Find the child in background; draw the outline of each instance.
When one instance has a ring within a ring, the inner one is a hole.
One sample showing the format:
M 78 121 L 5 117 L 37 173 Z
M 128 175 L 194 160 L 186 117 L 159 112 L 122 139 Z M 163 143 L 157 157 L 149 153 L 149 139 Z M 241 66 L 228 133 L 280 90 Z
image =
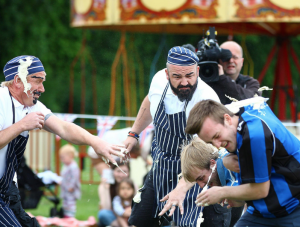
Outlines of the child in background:
M 63 164 L 64 164 L 61 173 L 62 180 L 61 185 L 61 197 L 63 200 L 63 205 L 64 217 L 74 217 L 76 212 L 76 200 L 80 198 L 81 194 L 80 175 L 80 171 L 77 164 L 74 159 L 74 158 L 78 156 L 77 152 L 73 146 L 69 144 L 62 146 L 59 151 L 60 159 Z
M 122 227 L 128 227 L 128 219 L 131 213 L 131 203 L 135 193 L 135 188 L 134 184 L 132 180 L 128 178 L 124 178 L 119 184 L 118 191 L 117 190 L 118 195 L 114 197 L 112 204 L 113 206 L 113 210 L 117 217 L 117 221 L 119 222 L 119 226 Z

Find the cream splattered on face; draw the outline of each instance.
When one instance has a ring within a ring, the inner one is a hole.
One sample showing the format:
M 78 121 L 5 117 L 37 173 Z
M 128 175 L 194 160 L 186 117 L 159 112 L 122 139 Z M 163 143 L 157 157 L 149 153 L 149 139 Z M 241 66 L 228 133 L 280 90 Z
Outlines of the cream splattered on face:
M 31 84 L 27 82 L 27 76 L 29 72 L 28 73 L 28 68 L 32 63 L 32 57 L 29 57 L 29 56 L 25 58 L 27 60 L 22 59 L 19 61 L 20 65 L 18 67 L 18 75 L 24 85 L 24 93 L 26 93 L 28 97 L 27 91 L 29 91 L 31 88 Z

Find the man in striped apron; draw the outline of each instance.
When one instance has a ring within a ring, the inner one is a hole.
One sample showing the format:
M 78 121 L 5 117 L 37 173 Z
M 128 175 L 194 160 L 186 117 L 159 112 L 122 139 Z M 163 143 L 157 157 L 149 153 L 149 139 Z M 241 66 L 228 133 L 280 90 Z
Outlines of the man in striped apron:
M 40 60 L 33 56 L 20 56 L 11 60 L 5 65 L 4 70 L 5 81 L 1 83 L 0 94 L 0 227 L 13 226 L 38 226 L 38 223 L 27 215 L 20 204 L 20 198 L 13 180 L 28 140 L 30 130 L 37 129 L 43 129 L 56 134 L 71 143 L 82 145 L 90 145 L 100 155 L 104 156 L 113 163 L 115 162 L 111 154 L 120 155 L 120 147 L 113 145 L 107 143 L 96 136 L 92 135 L 82 128 L 75 125 L 75 124 L 63 121 L 58 118 L 38 100 L 39 96 L 45 91 L 43 84 L 45 80 L 46 74 L 43 66 Z M 10 207 L 10 201 L 14 202 L 14 211 Z M 17 209 L 19 213 L 14 213 Z
M 178 226 L 196 226 L 197 219 L 200 212 L 200 208 L 196 206 L 194 202 L 201 189 L 199 186 L 191 183 L 186 183 L 184 179 L 178 180 L 178 176 L 181 172 L 180 154 L 182 145 L 189 142 L 191 138 L 185 132 L 186 121 L 191 108 L 198 102 L 205 99 L 212 99 L 219 102 L 219 98 L 211 88 L 199 78 L 198 57 L 191 51 L 182 47 L 172 47 L 168 53 L 167 68 L 160 71 L 153 78 L 148 95 L 144 100 L 141 106 L 135 122 L 125 142 L 129 151 L 137 143 L 138 135 L 153 121 L 155 128 L 155 135 L 152 143 L 151 152 L 153 160 L 153 165 L 147 177 L 144 185 L 139 191 L 134 199 L 132 211 L 129 221 L 129 223 L 138 227 L 163 226 L 168 225 L 169 221 L 173 220 Z M 213 212 L 207 212 L 207 216 L 214 215 L 211 218 L 207 217 L 207 226 L 228 226 L 230 219 L 230 214 L 228 210 L 218 205 L 204 208 Z M 212 219 L 215 220 L 216 225 L 212 224 Z

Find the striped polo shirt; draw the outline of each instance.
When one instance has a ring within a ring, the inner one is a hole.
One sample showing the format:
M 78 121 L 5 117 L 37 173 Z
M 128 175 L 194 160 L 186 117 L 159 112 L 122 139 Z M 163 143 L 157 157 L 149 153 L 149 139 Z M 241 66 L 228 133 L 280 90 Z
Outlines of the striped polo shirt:
M 248 207 L 248 212 L 254 215 L 266 218 L 275 218 L 287 216 L 299 205 L 300 193 L 300 141 L 291 133 L 287 130 L 281 122 L 274 114 L 265 102 L 258 108 L 254 108 L 250 105 L 242 108 L 239 114 L 239 121 L 237 131 L 237 152 L 239 159 L 241 174 L 239 180 L 241 184 L 252 183 L 261 183 L 270 180 L 270 187 L 268 196 L 263 199 L 247 201 Z

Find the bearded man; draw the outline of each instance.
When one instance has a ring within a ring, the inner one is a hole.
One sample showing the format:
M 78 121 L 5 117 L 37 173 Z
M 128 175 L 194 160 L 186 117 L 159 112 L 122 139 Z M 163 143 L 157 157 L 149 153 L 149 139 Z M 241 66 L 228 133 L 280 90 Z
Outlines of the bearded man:
M 170 49 L 168 53 L 166 68 L 158 72 L 154 77 L 151 84 L 149 92 L 142 104 L 138 113 L 137 118 L 125 142 L 126 149 L 131 150 L 138 140 L 138 135 L 153 121 L 155 128 L 155 133 L 151 149 L 151 153 L 153 160 L 153 165 L 146 178 L 145 184 L 135 198 L 132 213 L 129 219 L 129 224 L 139 227 L 167 226 L 172 219 L 178 226 L 196 226 L 197 218 L 200 212 L 200 208 L 195 205 L 194 201 L 201 188 L 193 183 L 188 183 L 183 179 L 178 180 L 178 176 L 181 172 L 180 161 L 181 146 L 191 140 L 191 137 L 185 133 L 186 122 L 190 111 L 195 104 L 202 100 L 211 99 L 220 102 L 217 94 L 205 83 L 199 77 L 199 68 L 197 64 L 199 60 L 195 53 L 183 47 L 176 46 Z M 207 207 L 204 209 L 211 209 L 213 213 L 212 218 L 207 218 L 208 223 L 212 219 L 220 221 L 215 226 L 229 226 L 224 224 L 226 217 L 230 216 L 229 210 L 218 205 Z M 216 208 L 220 213 L 215 212 Z

